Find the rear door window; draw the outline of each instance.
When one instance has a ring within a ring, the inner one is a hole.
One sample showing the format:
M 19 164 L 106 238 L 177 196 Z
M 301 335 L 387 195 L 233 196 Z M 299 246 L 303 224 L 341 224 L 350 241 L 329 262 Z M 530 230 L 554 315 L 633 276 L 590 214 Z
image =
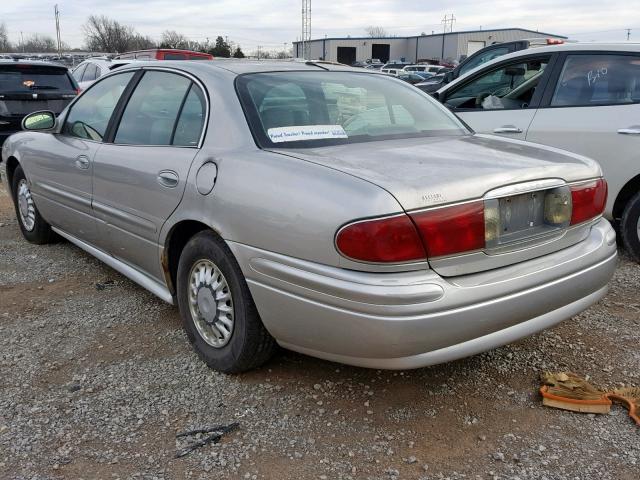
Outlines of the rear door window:
M 72 73 L 73 76 L 77 82 L 80 82 L 83 74 L 86 69 L 88 64 L 82 64 L 84 65 L 79 65 Z
M 99 75 L 98 74 L 98 68 L 95 64 L 91 63 L 88 63 L 86 69 L 82 77 L 82 81 L 84 82 L 89 81 L 93 81 L 97 79 Z
M 174 132 L 172 144 L 178 146 L 197 146 L 199 142 L 203 127 L 206 114 L 206 106 L 204 97 L 201 89 L 194 84 L 192 84 L 181 111 Z
M 171 145 L 174 130 L 179 113 L 191 85 L 191 80 L 183 76 L 167 72 L 153 71 L 148 71 L 142 78 L 130 98 L 121 118 L 114 141 L 118 144 L 143 145 Z
M 640 102 L 640 55 L 592 54 L 574 55 L 567 56 L 551 101 L 551 106 L 581 106 L 626 104 Z
M 95 141 L 102 141 L 112 114 L 124 90 L 135 73 L 127 72 L 107 78 L 94 85 L 81 96 L 71 108 L 61 132 L 65 135 Z
M 21 64 L 16 61 L 16 64 L 4 65 L 0 65 L 0 92 L 5 93 L 36 93 L 49 91 L 54 92 L 58 91 L 73 92 L 75 88 L 69 75 L 66 69 L 36 65 L 26 64 Z

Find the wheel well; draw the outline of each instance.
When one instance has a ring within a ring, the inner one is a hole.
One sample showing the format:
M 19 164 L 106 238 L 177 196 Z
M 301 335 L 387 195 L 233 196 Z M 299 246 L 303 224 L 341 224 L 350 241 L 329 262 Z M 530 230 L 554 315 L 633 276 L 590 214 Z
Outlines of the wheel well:
M 179 264 L 180 255 L 188 241 L 196 234 L 204 230 L 211 230 L 210 226 L 197 221 L 187 220 L 178 223 L 172 228 L 165 243 L 165 248 L 162 260 L 162 264 L 170 291 L 175 295 L 176 289 L 178 264 Z
M 7 178 L 9 188 L 11 188 L 13 181 L 13 176 L 16 169 L 19 165 L 19 164 L 18 160 L 14 157 L 9 157 L 7 160 L 7 164 L 6 168 Z
M 640 174 L 639 174 L 626 183 L 619 193 L 614 203 L 612 212 L 613 218 L 617 220 L 621 218 L 623 214 L 625 207 L 630 199 L 636 194 L 640 191 Z

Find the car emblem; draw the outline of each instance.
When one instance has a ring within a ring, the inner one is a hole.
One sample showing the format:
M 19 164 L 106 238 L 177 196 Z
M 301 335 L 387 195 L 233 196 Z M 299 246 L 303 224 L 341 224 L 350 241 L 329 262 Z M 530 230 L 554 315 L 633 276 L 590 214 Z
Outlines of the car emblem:
M 27 80 L 23 81 L 23 83 L 24 86 L 29 88 L 35 85 L 35 81 L 31 80 Z
M 37 99 L 38 98 L 38 94 L 37 93 L 33 93 L 32 96 L 33 99 Z

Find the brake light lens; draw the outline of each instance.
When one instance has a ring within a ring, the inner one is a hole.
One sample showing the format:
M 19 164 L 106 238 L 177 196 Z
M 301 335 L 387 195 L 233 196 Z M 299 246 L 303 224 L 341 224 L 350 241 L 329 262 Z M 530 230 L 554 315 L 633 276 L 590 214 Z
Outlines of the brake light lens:
M 82 91 L 82 89 L 80 88 L 76 88 L 75 91 L 76 91 L 76 95 L 79 95 Z
M 395 217 L 362 221 L 350 224 L 339 230 L 336 236 L 336 245 L 339 251 L 345 256 L 358 261 L 392 263 L 415 261 L 427 258 L 420 236 L 409 216 L 403 214 Z
M 571 220 L 571 225 L 579 224 L 592 219 L 602 214 L 606 204 L 608 189 L 607 183 L 603 178 L 593 181 L 577 185 L 571 186 L 572 202 L 573 206 Z
M 427 253 L 430 258 L 481 249 L 485 248 L 485 236 L 484 201 L 474 202 L 410 214 L 416 225 L 424 243 Z
M 548 46 L 549 45 L 558 45 L 566 43 L 561 39 L 557 39 L 547 38 L 546 42 Z

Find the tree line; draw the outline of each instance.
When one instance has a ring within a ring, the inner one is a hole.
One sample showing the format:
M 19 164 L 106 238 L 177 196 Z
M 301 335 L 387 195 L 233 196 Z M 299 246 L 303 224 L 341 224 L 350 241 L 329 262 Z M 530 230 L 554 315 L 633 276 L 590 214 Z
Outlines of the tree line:
M 230 42 L 218 35 L 214 42 L 205 41 L 201 42 L 190 40 L 184 35 L 173 30 L 164 30 L 158 43 L 150 37 L 139 33 L 132 27 L 119 22 L 103 15 L 90 15 L 82 28 L 86 50 L 94 52 L 116 53 L 153 48 L 160 48 L 183 49 L 209 53 L 216 57 L 227 57 L 244 58 L 245 55 L 240 45 Z M 57 46 L 55 40 L 49 36 L 37 34 L 30 35 L 17 44 L 9 41 L 7 29 L 5 23 L 0 23 L 0 52 L 18 52 L 41 53 L 57 52 Z M 62 49 L 66 51 L 70 50 L 69 45 L 63 44 Z

